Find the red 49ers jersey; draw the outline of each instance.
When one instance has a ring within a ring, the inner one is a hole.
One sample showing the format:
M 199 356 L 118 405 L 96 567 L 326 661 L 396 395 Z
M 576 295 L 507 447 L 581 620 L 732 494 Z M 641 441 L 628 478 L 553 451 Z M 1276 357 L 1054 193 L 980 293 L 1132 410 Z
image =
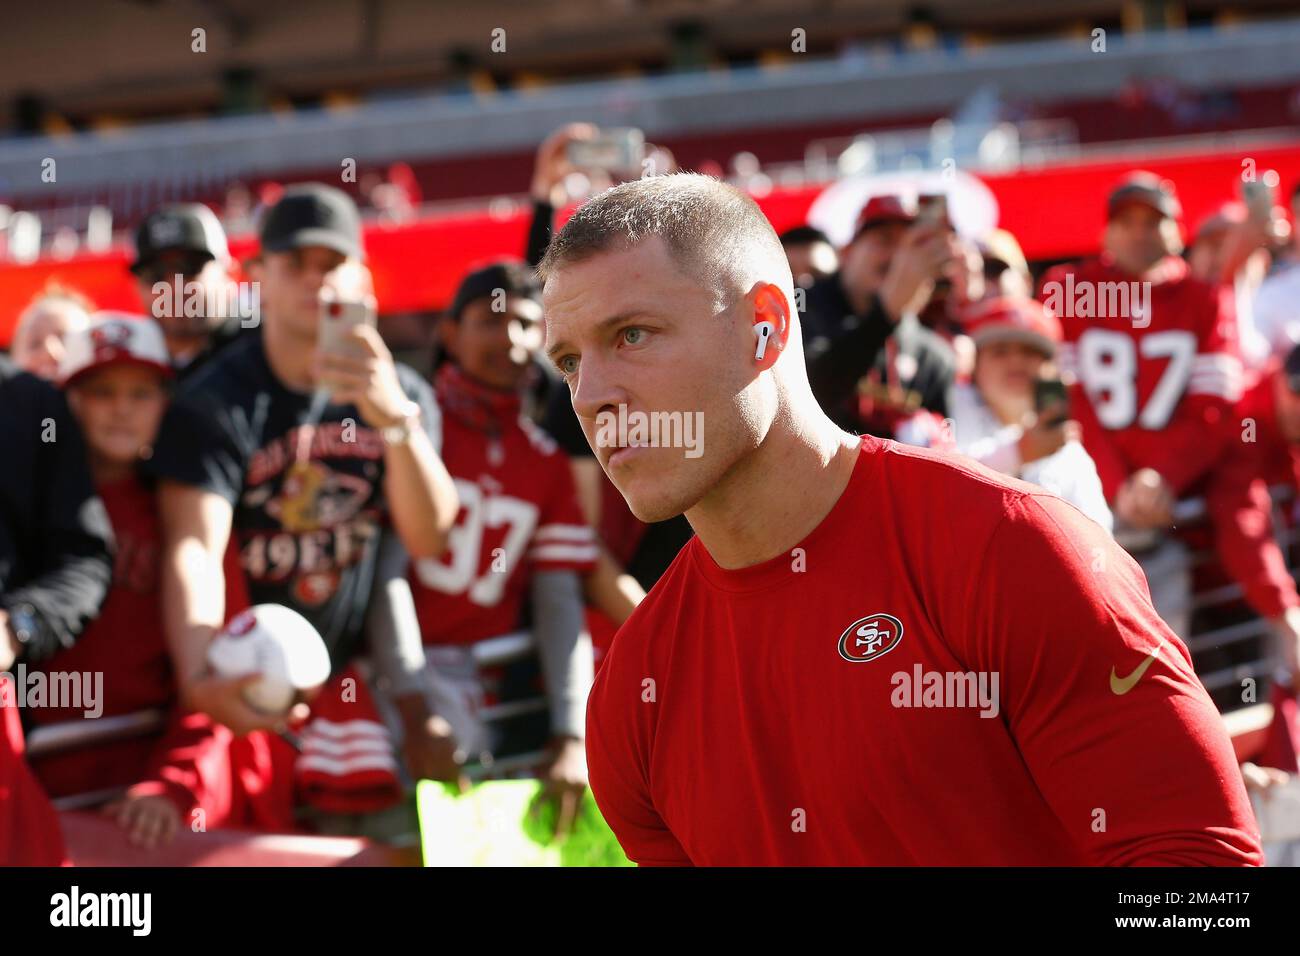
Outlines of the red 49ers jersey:
M 1054 268 L 1044 277 L 1039 298 L 1059 316 L 1065 336 L 1060 355 L 1062 370 L 1077 377 L 1070 412 L 1081 424 L 1085 446 L 1094 459 L 1108 500 L 1131 473 L 1143 467 L 1153 468 L 1181 495 L 1215 463 L 1230 434 L 1231 405 L 1240 394 L 1241 365 L 1236 344 L 1235 319 L 1228 293 L 1191 277 L 1183 260 L 1171 257 L 1158 266 L 1160 281 L 1143 282 L 1103 259 Z
M 496 440 L 447 414 L 442 458 L 455 483 L 461 507 L 445 554 L 438 559 L 413 560 L 410 579 L 425 644 L 468 644 L 517 630 L 533 570 L 571 569 L 585 574 L 594 566 L 597 557 L 596 538 L 581 513 L 568 461 L 550 438 L 528 420 L 510 424 Z

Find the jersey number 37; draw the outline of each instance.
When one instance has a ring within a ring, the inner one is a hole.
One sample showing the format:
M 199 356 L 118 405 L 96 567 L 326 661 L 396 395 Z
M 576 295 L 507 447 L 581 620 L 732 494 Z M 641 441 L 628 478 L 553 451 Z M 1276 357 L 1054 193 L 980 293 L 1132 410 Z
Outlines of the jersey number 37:
M 475 605 L 493 607 L 501 600 L 507 583 L 533 535 L 539 516 L 539 506 L 509 495 L 486 495 L 480 486 L 460 479 L 454 479 L 462 510 L 460 519 L 448 535 L 448 553 L 441 560 L 420 560 L 415 562 L 418 578 L 425 586 L 446 594 L 465 594 Z M 485 530 L 506 528 L 502 544 L 494 549 L 485 567 L 482 559 Z

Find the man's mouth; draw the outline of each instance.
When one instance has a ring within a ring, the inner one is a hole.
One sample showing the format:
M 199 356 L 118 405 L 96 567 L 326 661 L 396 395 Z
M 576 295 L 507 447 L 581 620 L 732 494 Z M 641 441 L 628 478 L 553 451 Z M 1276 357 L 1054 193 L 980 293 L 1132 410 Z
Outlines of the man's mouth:
M 625 464 L 638 455 L 648 450 L 651 446 L 645 442 L 630 442 L 609 449 L 605 464 L 608 469 Z

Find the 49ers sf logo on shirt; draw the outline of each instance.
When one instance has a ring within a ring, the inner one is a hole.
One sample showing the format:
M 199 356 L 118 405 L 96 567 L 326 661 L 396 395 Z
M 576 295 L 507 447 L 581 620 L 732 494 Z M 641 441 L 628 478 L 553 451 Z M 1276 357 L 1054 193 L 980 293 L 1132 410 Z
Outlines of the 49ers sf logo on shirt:
M 847 661 L 856 663 L 871 661 L 891 651 L 901 642 L 904 628 L 898 618 L 888 614 L 880 613 L 861 618 L 850 625 L 841 635 L 838 646 L 839 655 Z

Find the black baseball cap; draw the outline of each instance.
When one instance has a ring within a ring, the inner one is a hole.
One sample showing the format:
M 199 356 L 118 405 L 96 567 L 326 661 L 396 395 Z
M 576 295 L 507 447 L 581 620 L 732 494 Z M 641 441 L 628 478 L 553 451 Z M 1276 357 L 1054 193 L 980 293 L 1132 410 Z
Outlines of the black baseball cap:
M 361 223 L 358 208 L 350 197 L 339 189 L 321 184 L 312 183 L 288 187 L 278 202 L 267 211 L 260 228 L 261 247 L 264 251 L 279 252 L 311 246 L 326 247 L 349 257 L 362 258 Z
M 1181 206 L 1176 196 L 1173 185 L 1170 181 L 1148 172 L 1138 172 L 1127 177 L 1117 185 L 1108 198 L 1107 211 L 1108 220 L 1113 218 L 1121 207 L 1134 203 L 1144 205 L 1154 210 L 1163 217 L 1176 220 L 1180 219 L 1182 214 Z
M 501 290 L 504 294 L 526 298 L 541 303 L 540 283 L 532 269 L 521 261 L 503 260 L 488 264 L 470 272 L 461 280 L 447 313 L 453 318 L 459 320 L 467 306 L 476 300 L 489 297 Z
M 136 274 L 163 253 L 176 250 L 193 253 L 222 261 L 229 259 L 229 251 L 224 230 L 215 214 L 205 205 L 197 203 L 166 205 L 146 217 L 137 230 L 135 239 L 136 259 L 129 269 Z

